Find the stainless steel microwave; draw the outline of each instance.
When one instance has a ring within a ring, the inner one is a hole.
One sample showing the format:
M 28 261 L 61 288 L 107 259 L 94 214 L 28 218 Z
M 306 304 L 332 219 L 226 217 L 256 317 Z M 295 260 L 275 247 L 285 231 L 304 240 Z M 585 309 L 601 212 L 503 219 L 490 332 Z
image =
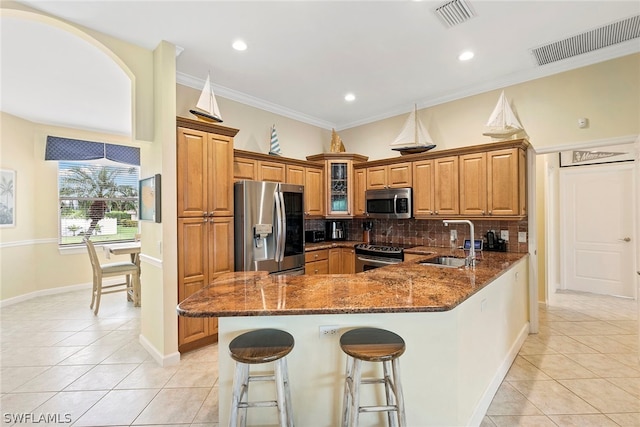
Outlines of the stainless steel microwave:
M 366 214 L 370 217 L 374 218 L 395 219 L 408 219 L 412 217 L 412 188 L 387 188 L 389 189 L 367 190 L 365 194 L 366 204 Z

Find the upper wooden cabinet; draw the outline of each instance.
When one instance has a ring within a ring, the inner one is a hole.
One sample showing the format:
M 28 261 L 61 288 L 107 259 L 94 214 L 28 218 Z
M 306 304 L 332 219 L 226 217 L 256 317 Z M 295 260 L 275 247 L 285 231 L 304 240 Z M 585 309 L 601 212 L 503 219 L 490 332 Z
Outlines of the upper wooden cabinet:
M 227 216 L 233 216 L 232 166 L 233 162 L 233 137 L 181 126 L 177 130 L 177 185 L 178 197 L 177 201 L 178 217 Z
M 388 165 L 372 166 L 367 168 L 367 189 L 378 189 L 391 188 L 412 187 L 412 162 L 401 162 Z
M 366 209 L 366 205 L 365 194 L 367 187 L 367 169 L 363 167 L 354 167 L 354 182 L 353 186 L 354 190 L 354 216 L 361 216 L 365 215 Z
M 239 150 L 234 150 L 233 164 L 234 180 L 254 180 L 279 182 L 303 185 L 305 189 L 305 216 L 310 217 L 323 217 L 325 212 L 324 189 L 324 164 L 316 163 L 295 159 Z
M 325 213 L 327 218 L 349 218 L 354 216 L 354 190 L 353 165 L 365 161 L 369 158 L 361 155 L 348 153 L 325 153 L 312 156 L 307 156 L 307 160 L 317 162 L 323 162 L 325 166 L 325 197 L 326 203 Z
M 417 160 L 413 160 L 414 217 L 419 218 L 437 218 L 448 217 L 481 218 L 490 216 L 496 219 L 503 219 L 526 216 L 526 151 L 529 144 L 523 140 L 514 140 L 444 151 L 440 154 L 435 152 L 427 156 L 416 156 Z M 458 154 L 446 156 L 444 154 Z

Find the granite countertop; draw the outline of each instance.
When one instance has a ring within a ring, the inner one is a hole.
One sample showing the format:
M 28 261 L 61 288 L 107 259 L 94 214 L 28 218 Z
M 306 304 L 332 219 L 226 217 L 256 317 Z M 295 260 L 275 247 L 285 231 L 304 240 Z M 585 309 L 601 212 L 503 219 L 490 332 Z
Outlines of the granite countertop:
M 177 310 L 180 315 L 190 317 L 214 317 L 368 313 L 414 312 L 437 312 L 451 310 L 498 277 L 527 254 L 490 252 L 479 254 L 476 269 L 458 268 L 448 268 L 420 265 L 421 258 L 356 274 L 285 276 L 269 276 L 267 272 L 236 272 L 223 274 L 211 285 L 192 295 L 178 305 Z M 435 247 L 418 247 L 407 250 L 407 253 L 424 254 L 426 259 L 434 254 L 449 255 L 450 249 Z
M 339 247 L 353 248 L 356 244 L 362 243 L 362 241 L 342 240 L 343 241 L 327 241 L 312 243 L 305 243 L 305 252 L 308 252 L 317 250 L 334 248 Z

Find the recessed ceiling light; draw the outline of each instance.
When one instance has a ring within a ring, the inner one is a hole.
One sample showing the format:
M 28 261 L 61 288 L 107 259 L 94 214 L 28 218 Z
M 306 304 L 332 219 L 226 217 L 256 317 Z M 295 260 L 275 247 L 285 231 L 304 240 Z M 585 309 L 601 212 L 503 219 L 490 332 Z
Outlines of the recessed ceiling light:
M 345 101 L 349 102 L 353 102 L 356 98 L 354 94 L 352 93 L 347 93 L 344 97 Z
M 471 59 L 474 57 L 474 53 L 471 51 L 465 51 L 461 53 L 458 58 L 461 61 L 466 61 Z
M 243 51 L 247 49 L 247 44 L 242 40 L 237 40 L 233 42 L 232 46 L 235 50 L 239 51 Z

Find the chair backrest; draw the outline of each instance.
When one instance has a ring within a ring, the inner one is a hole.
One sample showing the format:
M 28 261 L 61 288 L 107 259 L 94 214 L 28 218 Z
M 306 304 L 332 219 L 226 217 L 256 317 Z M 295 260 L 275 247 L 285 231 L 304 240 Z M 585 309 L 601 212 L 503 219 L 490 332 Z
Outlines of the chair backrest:
M 89 256 L 94 273 L 95 273 L 100 270 L 100 265 L 95 248 L 94 244 L 88 239 L 84 239 L 84 241 L 86 245 Z

